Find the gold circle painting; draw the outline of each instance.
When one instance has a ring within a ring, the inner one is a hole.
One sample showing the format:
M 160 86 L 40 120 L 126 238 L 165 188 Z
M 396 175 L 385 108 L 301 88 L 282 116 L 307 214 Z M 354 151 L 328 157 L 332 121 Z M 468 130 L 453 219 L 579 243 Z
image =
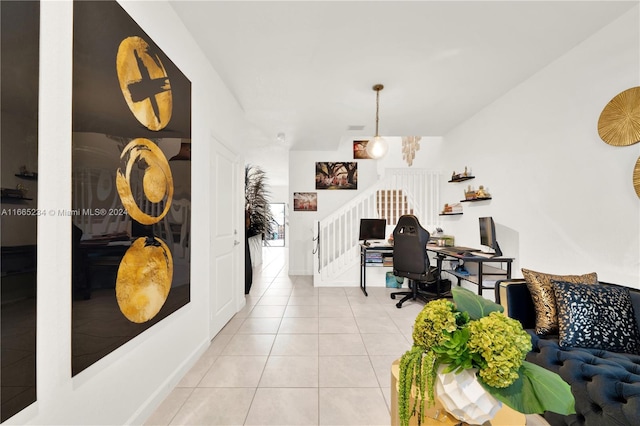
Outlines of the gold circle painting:
M 633 174 L 633 183 L 635 191 L 638 197 L 640 198 L 640 157 L 639 157 L 635 165 L 634 171 Z
M 150 130 L 157 131 L 162 129 L 169 123 L 172 113 L 172 94 L 170 82 L 165 69 L 158 55 L 149 52 L 150 45 L 143 39 L 136 36 L 125 38 L 119 45 L 116 60 L 116 68 L 121 91 L 129 108 L 138 121 Z
M 117 302 L 122 313 L 129 321 L 136 323 L 143 323 L 155 317 L 163 306 L 168 296 L 171 286 L 173 271 L 173 261 L 171 253 L 165 242 L 158 238 L 140 237 L 134 241 L 123 257 L 118 269 L 116 284 L 116 294 Z
M 598 121 L 598 132 L 603 141 L 614 146 L 627 146 L 632 145 L 640 141 L 640 87 L 634 87 L 618 94 L 606 105 L 601 114 Z
M 121 157 L 121 167 L 117 170 L 116 179 L 116 187 L 121 200 L 129 215 L 138 222 L 145 225 L 149 225 L 159 222 L 167 213 L 171 205 L 174 190 L 172 174 L 166 157 L 157 145 L 145 138 L 138 138 L 131 141 L 123 150 Z M 164 207 L 158 215 L 147 214 L 138 205 L 132 189 L 132 172 L 139 170 L 139 166 L 143 168 L 142 187 L 144 195 L 151 203 L 158 204 L 159 208 L 150 208 L 151 212 L 163 207 L 159 202 L 164 201 Z

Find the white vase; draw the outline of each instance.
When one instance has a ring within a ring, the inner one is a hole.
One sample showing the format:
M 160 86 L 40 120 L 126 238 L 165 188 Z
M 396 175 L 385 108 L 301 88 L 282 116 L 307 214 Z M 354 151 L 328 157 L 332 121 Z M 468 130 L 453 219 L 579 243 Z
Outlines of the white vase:
M 492 419 L 502 406 L 501 402 L 495 398 L 482 387 L 476 376 L 476 369 L 468 369 L 456 374 L 452 372 L 448 373 L 441 373 L 448 366 L 439 366 L 436 382 L 436 394 L 438 398 L 448 412 L 459 420 L 471 424 L 480 425 Z

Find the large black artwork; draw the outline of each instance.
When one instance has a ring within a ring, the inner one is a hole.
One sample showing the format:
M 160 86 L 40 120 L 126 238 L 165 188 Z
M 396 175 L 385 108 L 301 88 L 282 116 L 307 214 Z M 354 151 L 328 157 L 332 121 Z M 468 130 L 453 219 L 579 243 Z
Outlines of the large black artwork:
M 36 1 L 26 2 L 13 2 L 1 1 L 0 6 L 1 77 L 0 154 L 1 187 L 0 224 L 1 247 L 0 345 L 1 351 L 0 394 L 1 398 L 0 421 L 3 422 L 36 401 L 36 276 L 38 161 L 39 32 L 40 3 Z
M 69 213 L 73 228 L 72 339 L 72 375 L 77 374 L 189 302 L 190 298 L 191 202 L 191 83 L 177 67 L 123 9 L 114 1 L 74 1 L 72 208 Z

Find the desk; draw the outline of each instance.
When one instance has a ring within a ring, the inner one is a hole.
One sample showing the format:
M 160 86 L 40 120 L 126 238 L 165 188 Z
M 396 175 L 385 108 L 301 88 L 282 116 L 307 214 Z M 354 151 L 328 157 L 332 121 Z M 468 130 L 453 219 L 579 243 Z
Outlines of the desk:
M 386 264 L 385 266 L 384 258 L 392 258 L 393 254 L 393 246 L 388 245 L 368 246 L 361 244 L 360 247 L 360 287 L 364 294 L 368 296 L 366 289 L 366 268 L 370 266 L 375 267 L 384 267 L 382 266 L 392 267 L 392 264 Z M 380 261 L 378 262 L 369 261 L 374 257 L 379 257 Z
M 440 272 L 445 272 L 456 277 L 458 287 L 463 279 L 478 286 L 478 295 L 482 296 L 482 290 L 487 289 L 493 289 L 495 287 L 483 286 L 483 276 L 498 276 L 504 279 L 511 279 L 511 273 L 512 263 L 514 259 L 502 256 L 498 257 L 486 257 L 469 253 L 461 254 L 449 252 L 445 251 L 446 247 L 431 246 L 427 245 L 427 250 L 435 254 L 437 262 L 438 276 L 440 280 Z M 462 260 L 466 263 L 475 263 L 479 266 L 477 276 L 461 274 L 453 270 L 443 270 L 442 265 L 444 260 Z M 499 264 L 501 272 L 484 272 L 484 264 Z M 506 270 L 501 269 L 503 264 L 506 264 Z

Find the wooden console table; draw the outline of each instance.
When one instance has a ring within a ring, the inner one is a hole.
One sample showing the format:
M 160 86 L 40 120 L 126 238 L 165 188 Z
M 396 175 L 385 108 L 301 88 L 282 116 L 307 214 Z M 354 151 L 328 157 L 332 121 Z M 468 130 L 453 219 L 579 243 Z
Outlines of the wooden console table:
M 517 426 L 531 424 L 543 425 L 547 424 L 539 415 L 527 416 L 514 410 L 503 404 L 502 407 L 488 424 L 492 426 Z M 445 411 L 441 404 L 437 401 L 434 407 L 426 410 L 425 417 L 423 425 L 436 425 L 440 426 L 447 425 L 454 426 L 460 424 L 460 421 L 456 419 Z M 398 388 L 399 366 L 399 359 L 393 362 L 391 369 L 391 426 L 398 426 L 400 423 L 398 408 Z M 409 421 L 410 426 L 418 425 L 417 417 L 414 415 Z

